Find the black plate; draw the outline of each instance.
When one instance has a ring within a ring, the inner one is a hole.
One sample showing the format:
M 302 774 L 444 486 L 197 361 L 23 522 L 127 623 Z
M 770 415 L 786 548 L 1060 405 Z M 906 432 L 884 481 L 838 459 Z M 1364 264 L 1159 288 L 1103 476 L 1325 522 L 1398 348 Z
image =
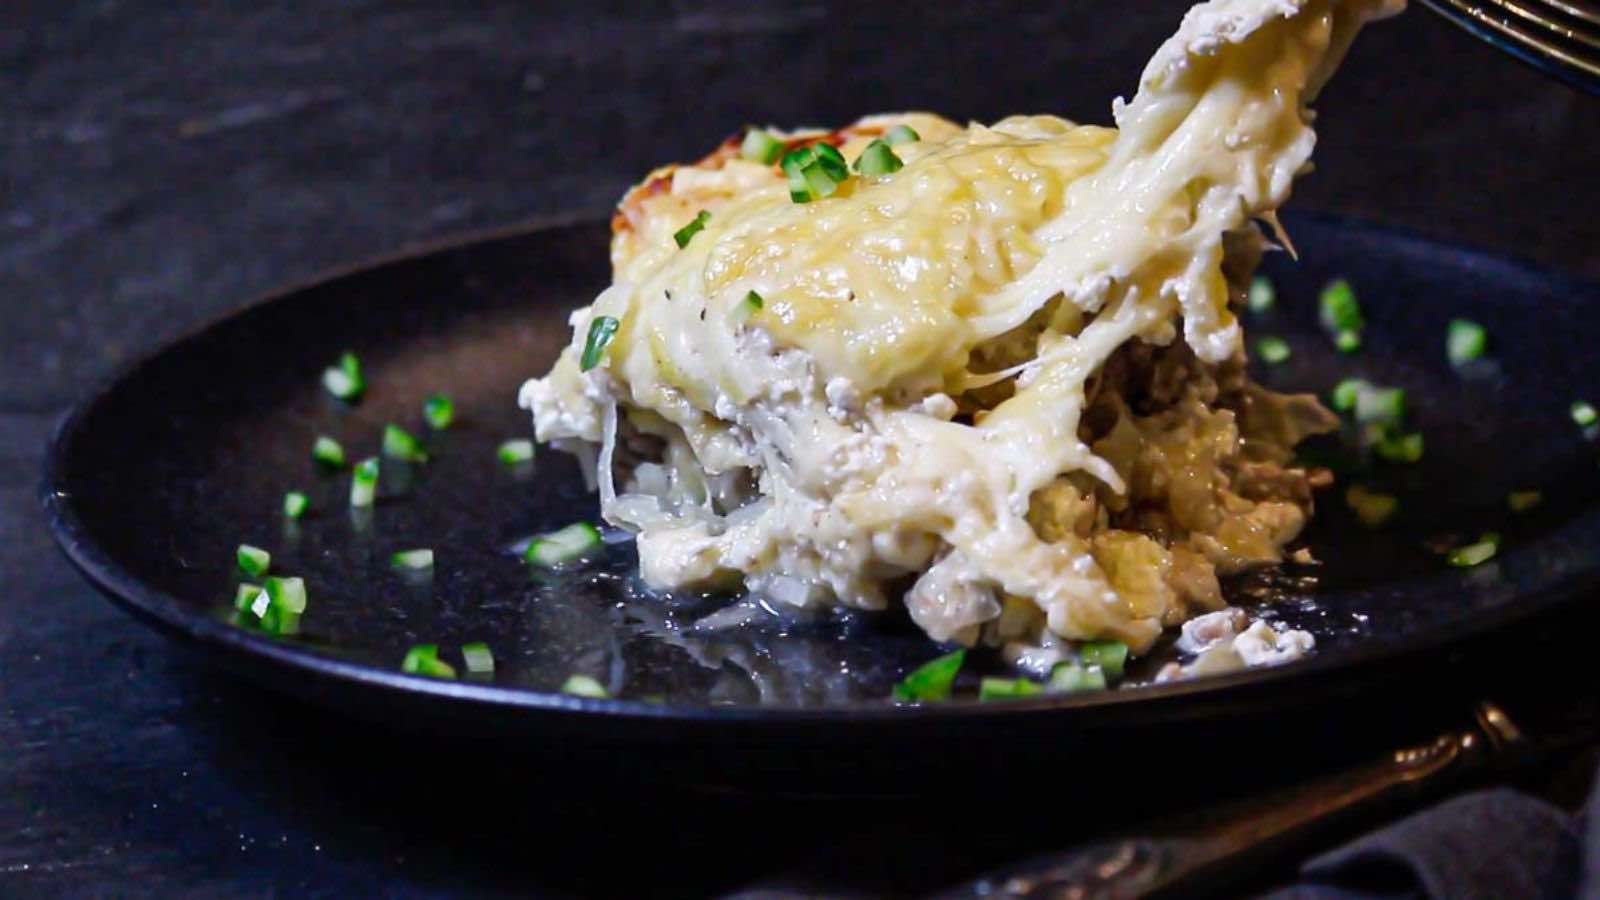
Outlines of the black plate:
M 649 598 L 634 586 L 631 545 L 616 543 L 602 565 L 552 578 L 532 571 L 507 550 L 528 535 L 597 513 L 570 458 L 547 450 L 524 472 L 497 464 L 495 446 L 531 430 L 513 398 L 522 380 L 544 371 L 569 335 L 565 317 L 607 283 L 606 228 L 596 221 L 544 225 L 405 255 L 270 296 L 141 360 L 80 404 L 59 426 L 43 492 L 60 545 L 93 583 L 142 620 L 215 653 L 221 662 L 280 689 L 407 725 L 677 748 L 735 747 L 794 766 L 798 748 L 864 751 L 812 760 L 828 771 L 872 757 L 974 732 L 1113 746 L 1137 728 L 1184 728 L 1365 697 L 1372 712 L 1461 675 L 1443 670 L 1496 629 L 1583 596 L 1600 580 L 1600 479 L 1595 449 L 1569 418 L 1569 403 L 1594 383 L 1600 290 L 1559 275 L 1368 225 L 1296 215 L 1289 220 L 1303 263 L 1277 255 L 1265 266 L 1279 287 L 1278 310 L 1247 322 L 1250 340 L 1276 333 L 1292 343 L 1292 359 L 1258 374 L 1273 387 L 1324 391 L 1349 374 L 1404 386 L 1428 447 L 1423 462 L 1351 475 L 1400 494 L 1404 509 L 1393 527 L 1377 533 L 1357 525 L 1335 492 L 1325 492 L 1308 542 L 1325 565 L 1287 569 L 1232 584 L 1235 597 L 1271 596 L 1266 613 L 1315 632 L 1320 650 L 1305 663 L 1196 682 L 1001 704 L 898 708 L 881 700 L 904 669 L 939 652 L 898 618 L 857 616 L 694 636 L 681 628 L 726 598 Z M 243 541 L 271 549 L 276 571 L 305 576 L 312 596 L 299 638 L 279 639 L 230 625 L 234 548 Z M 381 427 L 392 420 L 426 436 L 434 459 L 411 469 L 386 464 L 380 500 L 369 516 L 353 516 L 345 501 L 350 473 L 320 474 L 307 455 L 315 435 L 335 435 L 354 458 L 377 454 Z M 1369 321 L 1363 352 L 1340 356 L 1315 324 L 1317 287 L 1339 274 L 1359 288 Z M 447 660 L 474 639 L 490 643 L 499 667 L 493 683 L 423 679 L 397 671 L 407 646 L 437 642 Z M 1455 315 L 1480 320 L 1492 335 L 1491 359 L 1456 372 L 1444 360 L 1445 323 Z M 347 347 L 364 359 L 370 387 L 364 402 L 347 409 L 319 387 L 319 372 Z M 1450 569 L 1426 542 L 1471 539 L 1488 528 L 1504 533 L 1506 547 L 1494 562 L 1469 570 Z M 574 670 L 596 675 L 630 700 L 580 700 L 553 691 Z M 433 547 L 438 560 L 431 580 L 400 577 L 386 563 L 393 550 Z M 442 390 L 456 398 L 458 425 L 427 434 L 419 412 L 425 395 Z M 1542 489 L 1546 502 L 1529 516 L 1509 517 L 1504 498 L 1511 489 Z M 288 525 L 278 513 L 283 492 L 294 487 L 312 496 L 312 514 Z

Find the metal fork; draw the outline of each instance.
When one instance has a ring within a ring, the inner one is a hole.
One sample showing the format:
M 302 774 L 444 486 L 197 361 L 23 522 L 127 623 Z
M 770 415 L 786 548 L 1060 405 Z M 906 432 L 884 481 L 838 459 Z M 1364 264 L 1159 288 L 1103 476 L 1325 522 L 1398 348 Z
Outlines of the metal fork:
M 1584 91 L 1600 97 L 1600 4 L 1586 0 L 1419 0 L 1427 7 L 1480 38 L 1515 57 Z

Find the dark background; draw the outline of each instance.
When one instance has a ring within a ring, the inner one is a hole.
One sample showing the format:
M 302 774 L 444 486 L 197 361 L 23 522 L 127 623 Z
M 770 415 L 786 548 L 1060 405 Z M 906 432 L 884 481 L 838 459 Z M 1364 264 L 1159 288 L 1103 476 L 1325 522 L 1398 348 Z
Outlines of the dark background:
M 338 266 L 451 234 L 576 210 L 602 210 L 653 164 L 698 155 L 745 123 L 838 124 L 868 112 L 918 107 L 981 120 L 1024 110 L 1106 122 L 1112 96 L 1131 93 L 1144 59 L 1174 26 L 1186 3 L 770 3 L 583 4 L 19 2 L 0 10 L 0 651 L 0 895 L 114 894 L 240 896 L 327 891 L 348 896 L 529 889 L 528 872 L 501 870 L 405 821 L 405 790 L 332 746 L 383 747 L 382 738 L 223 679 L 101 602 L 54 551 L 34 499 L 42 447 L 54 419 L 87 385 L 126 359 L 260 292 Z M 1322 99 L 1316 172 L 1301 181 L 1294 204 L 1383 221 L 1600 276 L 1600 230 L 1595 221 L 1600 103 L 1542 78 L 1419 10 L 1369 31 Z

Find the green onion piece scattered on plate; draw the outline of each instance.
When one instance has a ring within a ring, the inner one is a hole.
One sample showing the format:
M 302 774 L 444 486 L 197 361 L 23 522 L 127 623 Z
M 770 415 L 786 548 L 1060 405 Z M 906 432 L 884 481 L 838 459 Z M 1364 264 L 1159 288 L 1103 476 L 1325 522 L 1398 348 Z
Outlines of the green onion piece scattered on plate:
M 949 698 L 955 677 L 963 664 L 966 650 L 962 648 L 936 658 L 920 666 L 905 676 L 893 689 L 893 698 L 904 701 L 941 701 Z
M 456 673 L 453 667 L 438 658 L 438 648 L 436 644 L 419 644 L 410 648 L 402 661 L 401 668 L 402 672 L 440 678 L 456 678 Z
M 1079 657 L 1084 666 L 1097 667 L 1110 679 L 1122 678 L 1130 651 L 1126 644 L 1118 641 L 1095 641 L 1081 644 L 1079 648 Z
M 894 152 L 888 143 L 881 139 L 876 139 L 869 144 L 858 157 L 854 164 L 855 171 L 864 176 L 877 176 L 891 174 L 903 168 L 904 163 Z
M 503 442 L 497 449 L 497 457 L 501 463 L 508 465 L 514 465 L 531 461 L 535 454 L 535 446 L 533 441 L 529 439 L 514 439 Z
M 333 468 L 342 467 L 346 461 L 345 453 L 341 445 L 335 440 L 326 436 L 318 436 L 314 442 L 311 455 L 317 463 Z
M 263 592 L 263 588 L 259 585 L 251 583 L 242 583 L 237 586 L 234 602 L 235 609 L 243 611 L 251 609 L 257 599 Z
M 374 503 L 379 476 L 379 460 L 374 457 L 363 460 L 355 466 L 352 476 L 350 495 L 350 505 L 357 508 L 370 507 Z
M 1539 490 L 1511 491 L 1507 496 L 1507 506 L 1513 513 L 1523 513 L 1531 510 L 1542 503 L 1542 494 Z
M 304 493 L 297 491 L 290 491 L 285 494 L 283 501 L 283 512 L 286 517 L 293 519 L 301 518 L 309 507 L 309 500 Z
M 573 674 L 561 686 L 560 691 L 564 693 L 585 698 L 604 699 L 609 697 L 609 693 L 601 683 L 591 676 L 580 674 Z
M 1477 542 L 1456 548 L 1448 555 L 1448 560 L 1451 565 L 1459 567 L 1473 567 L 1487 561 L 1496 555 L 1498 548 L 1498 536 L 1491 533 L 1483 535 L 1481 539 Z
M 619 327 L 619 320 L 610 316 L 596 316 L 591 320 L 584 348 L 580 358 L 580 371 L 587 371 L 597 366 Z
M 1405 414 L 1405 391 L 1398 387 L 1382 388 L 1363 383 L 1356 391 L 1354 408 L 1356 420 L 1361 423 L 1397 423 L 1403 419 Z
M 744 160 L 770 165 L 778 159 L 783 150 L 784 143 L 765 129 L 751 128 L 745 135 L 740 147 L 740 155 Z
M 1593 405 L 1585 401 L 1575 401 L 1570 408 L 1570 414 L 1572 419 L 1578 426 L 1586 428 L 1595 425 L 1600 419 L 1600 415 Z
M 1334 409 L 1341 412 L 1347 412 L 1355 409 L 1358 403 L 1361 392 L 1372 387 L 1363 379 L 1349 378 L 1341 381 L 1336 385 L 1331 393 L 1331 403 Z
M 761 310 L 764 306 L 764 301 L 760 294 L 753 290 L 750 290 L 741 302 L 744 313 L 749 314 Z
M 1043 686 L 1027 678 L 1009 678 L 985 677 L 980 682 L 979 701 L 1025 697 L 1038 695 L 1044 692 Z
M 263 619 L 272 607 L 270 596 L 265 589 L 255 594 L 249 606 L 249 611 L 259 619 Z
M 888 130 L 883 136 L 883 140 L 891 146 L 920 141 L 920 136 L 910 125 L 900 124 Z
M 1371 491 L 1360 485 L 1352 485 L 1345 493 L 1346 504 L 1366 526 L 1373 528 L 1381 527 L 1399 510 L 1399 500 L 1391 495 Z
M 1279 364 L 1289 359 L 1292 351 L 1289 344 L 1281 338 L 1274 336 L 1267 336 L 1258 340 L 1256 344 L 1257 355 L 1267 364 Z
M 264 591 L 273 606 L 296 615 L 304 613 L 307 606 L 307 593 L 303 577 L 270 577 L 264 580 Z
M 1276 301 L 1276 293 L 1274 284 L 1265 276 L 1258 275 L 1252 281 L 1248 289 L 1247 306 L 1250 311 L 1257 313 L 1263 313 L 1273 308 Z
M 1424 438 L 1420 432 L 1401 433 L 1394 431 L 1386 431 L 1373 445 L 1374 452 L 1381 458 L 1389 462 L 1406 463 L 1414 463 L 1420 461 L 1424 454 Z
M 434 564 L 434 553 L 431 549 L 421 548 L 393 553 L 391 557 L 391 565 L 397 568 L 413 570 L 420 570 L 432 568 Z
M 419 439 L 396 424 L 390 423 L 385 425 L 382 441 L 382 454 L 393 459 L 409 462 L 425 462 L 428 456 Z
M 1321 322 L 1327 330 L 1336 334 L 1343 332 L 1358 332 L 1364 325 L 1359 303 L 1352 287 L 1347 280 L 1340 278 L 1328 283 L 1322 290 L 1319 296 L 1319 309 Z
M 461 650 L 465 666 L 468 672 L 474 675 L 492 675 L 495 667 L 492 651 L 485 642 L 475 642 L 462 645 Z
M 360 362 L 355 354 L 347 351 L 341 355 L 337 366 L 328 368 L 323 372 L 322 383 L 329 393 L 341 400 L 352 401 L 359 399 L 364 392 L 365 382 Z
M 449 427 L 454 421 L 454 407 L 452 399 L 447 395 L 439 393 L 427 398 L 424 403 L 424 417 L 429 427 L 435 430 L 443 430 Z
M 1459 366 L 1483 356 L 1487 346 L 1487 332 L 1479 323 L 1463 319 L 1453 319 L 1448 325 L 1446 342 L 1447 356 L 1452 365 Z
M 1069 693 L 1090 690 L 1101 690 L 1107 688 L 1107 673 L 1098 666 L 1067 662 L 1063 662 L 1053 666 L 1047 689 L 1052 693 Z
M 1352 330 L 1341 330 L 1335 336 L 1335 346 L 1341 352 L 1350 353 L 1360 348 L 1362 343 L 1359 332 Z
M 695 218 L 674 233 L 673 238 L 680 249 L 686 247 L 696 234 L 700 232 L 710 220 L 711 214 L 705 210 L 701 210 L 696 214 Z
M 554 567 L 577 559 L 597 549 L 602 543 L 601 534 L 595 526 L 587 522 L 577 522 L 551 533 L 540 536 L 531 541 L 525 553 L 525 559 L 529 562 L 546 567 Z
M 299 622 L 302 615 L 271 605 L 259 618 L 259 627 L 264 632 L 277 635 L 292 635 L 299 633 Z
M 240 544 L 236 551 L 236 560 L 239 569 L 250 577 L 260 577 L 266 573 L 270 566 L 271 556 L 269 552 L 261 548 L 246 544 Z

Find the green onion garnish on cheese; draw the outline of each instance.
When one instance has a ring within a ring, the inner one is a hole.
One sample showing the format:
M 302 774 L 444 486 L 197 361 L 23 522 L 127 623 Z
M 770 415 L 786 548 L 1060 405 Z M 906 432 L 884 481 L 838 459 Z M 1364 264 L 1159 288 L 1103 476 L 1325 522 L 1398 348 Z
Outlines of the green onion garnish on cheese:
M 587 371 L 596 367 L 600 362 L 619 327 L 619 321 L 614 317 L 601 315 L 595 317 L 591 320 L 584 348 L 580 358 L 580 371 Z

